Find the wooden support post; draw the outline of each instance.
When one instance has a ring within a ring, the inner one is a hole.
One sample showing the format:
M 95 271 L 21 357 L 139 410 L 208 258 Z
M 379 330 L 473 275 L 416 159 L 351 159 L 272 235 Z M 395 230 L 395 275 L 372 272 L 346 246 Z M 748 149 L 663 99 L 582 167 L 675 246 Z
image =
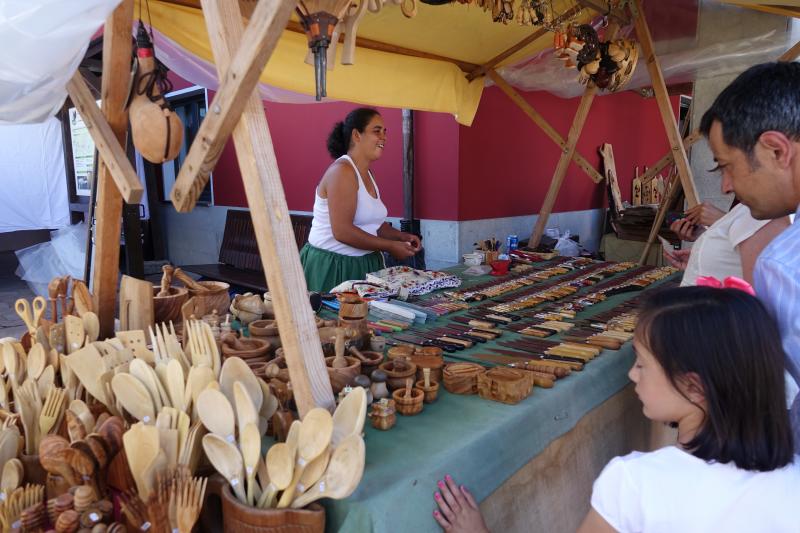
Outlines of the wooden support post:
M 529 240 L 529 248 L 535 248 L 539 243 L 543 234 L 550 214 L 552 210 L 572 159 L 575 152 L 575 148 L 597 90 L 596 86 L 591 83 L 586 89 L 582 97 L 567 138 L 566 144 L 561 155 L 533 231 Z
M 545 118 L 534 109 L 519 93 L 494 70 L 488 70 L 487 75 L 535 124 L 541 128 L 546 135 L 557 144 L 562 151 L 566 149 L 566 142 L 556 130 L 547 122 Z M 573 157 L 574 162 L 596 183 L 600 183 L 604 178 L 581 154 L 575 151 Z
M 98 176 L 97 203 L 95 217 L 97 221 L 93 285 L 95 311 L 100 321 L 100 338 L 113 337 L 119 265 L 122 196 L 105 161 L 101 161 Z M 124 107 L 128 94 L 128 74 L 130 70 L 132 46 L 131 37 L 133 13 L 133 0 L 123 0 L 106 21 L 104 30 L 103 59 L 106 74 L 102 78 L 102 112 L 120 145 L 125 145 L 128 117 Z
M 799 41 L 777 59 L 780 61 L 786 61 L 786 62 L 795 60 L 800 54 L 800 41 Z
M 641 7 L 641 0 L 632 0 L 629 4 L 633 17 L 638 39 L 649 71 L 658 106 L 671 147 L 673 157 L 684 191 L 688 205 L 692 207 L 699 202 L 698 195 L 680 133 L 676 121 L 658 59 L 655 52 L 651 35 Z
M 674 176 L 671 180 L 669 189 L 658 209 L 646 243 L 642 254 L 640 258 L 639 263 L 643 265 L 645 262 L 650 249 L 656 238 L 664 221 L 668 209 L 677 196 L 678 193 L 681 189 L 681 181 Z
M 229 136 L 238 122 L 241 114 L 248 102 L 248 97 L 256 86 L 260 75 L 283 33 L 296 2 L 277 0 L 262 0 L 257 5 L 241 40 L 241 44 L 220 81 L 219 88 L 202 123 L 182 166 L 171 193 L 171 199 L 178 212 L 187 212 L 192 210 L 200 194 L 203 190 Z
M 294 397 L 301 417 L 311 409 L 320 406 L 330 409 L 334 407 L 334 399 L 313 314 L 308 298 L 306 285 L 296 248 L 292 227 L 263 105 L 257 90 L 250 89 L 249 96 L 245 95 L 244 110 L 233 131 L 233 138 L 257 241 L 259 252 L 274 305 L 282 343 L 293 388 Z M 219 77 L 222 80 L 239 48 L 244 30 L 237 0 L 202 0 L 203 10 Z M 295 2 L 284 2 L 291 5 L 278 16 L 285 24 Z
M 67 89 L 73 103 L 80 114 L 93 140 L 103 162 L 125 202 L 135 204 L 139 202 L 143 194 L 143 188 L 135 171 L 128 159 L 125 151 L 98 107 L 95 99 L 92 95 L 86 82 L 78 70 L 67 84 Z

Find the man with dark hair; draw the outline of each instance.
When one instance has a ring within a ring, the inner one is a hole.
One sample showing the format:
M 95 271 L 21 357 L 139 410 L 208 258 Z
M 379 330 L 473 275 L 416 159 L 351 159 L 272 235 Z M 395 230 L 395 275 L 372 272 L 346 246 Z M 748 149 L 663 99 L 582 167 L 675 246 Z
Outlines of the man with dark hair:
M 702 119 L 700 129 L 707 138 L 722 178 L 722 192 L 735 192 L 740 201 L 750 208 L 752 216 L 757 219 L 772 219 L 794 213 L 800 214 L 800 64 L 791 62 L 757 64 L 740 75 L 717 97 Z M 785 230 L 767 246 L 755 262 L 754 283 L 756 292 L 778 322 L 787 359 L 787 369 L 796 382 L 800 383 L 800 260 L 800 224 L 795 223 Z M 791 414 L 796 450 L 800 450 L 800 394 L 792 403 Z

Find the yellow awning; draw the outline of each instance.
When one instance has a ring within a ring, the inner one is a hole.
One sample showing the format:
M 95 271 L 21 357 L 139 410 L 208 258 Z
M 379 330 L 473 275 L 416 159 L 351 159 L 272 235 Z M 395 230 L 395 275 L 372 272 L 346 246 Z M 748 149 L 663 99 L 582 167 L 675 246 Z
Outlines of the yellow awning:
M 359 46 L 356 51 L 355 65 L 341 65 L 338 58 L 334 69 L 327 72 L 327 98 L 369 105 L 451 113 L 460 124 L 469 125 L 473 121 L 484 86 L 483 76 L 469 82 L 464 72 L 452 61 L 411 56 L 397 51 L 366 48 Z M 443 6 L 434 6 L 418 3 L 419 11 L 414 18 L 406 19 L 398 7 L 389 3 L 377 14 L 368 13 L 360 23 L 357 36 L 387 45 L 409 49 L 475 65 L 483 64 L 529 36 L 537 27 L 517 25 L 514 21 L 506 25 L 492 22 L 490 14 L 473 5 L 452 4 Z M 151 0 L 149 4 L 153 27 L 192 54 L 213 63 L 213 58 L 201 10 L 167 1 Z M 313 67 L 304 62 L 308 48 L 304 34 L 286 29 L 260 79 L 263 83 L 294 92 L 312 95 L 315 89 Z M 511 64 L 552 46 L 552 34 L 547 34 L 511 55 L 497 66 Z M 596 17 L 596 12 L 586 8 L 577 15 L 580 22 Z M 570 0 L 558 0 L 553 3 L 562 12 L 575 4 Z M 176 0 L 183 4 L 196 3 L 189 0 Z M 336 55 L 341 54 L 342 46 L 338 46 Z

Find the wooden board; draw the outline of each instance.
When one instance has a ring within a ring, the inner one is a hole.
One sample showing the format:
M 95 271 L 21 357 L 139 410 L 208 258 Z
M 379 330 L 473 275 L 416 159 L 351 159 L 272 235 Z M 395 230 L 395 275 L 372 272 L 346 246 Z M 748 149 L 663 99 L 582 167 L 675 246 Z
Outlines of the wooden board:
M 618 215 L 623 209 L 623 203 L 619 186 L 615 164 L 612 145 L 605 142 L 602 146 L 599 151 L 603 160 L 604 172 L 605 178 L 610 189 L 614 208 Z
M 148 331 L 148 328 L 154 324 L 153 286 L 150 282 L 123 275 L 120 286 L 119 295 L 120 323 L 120 330 L 139 330 Z

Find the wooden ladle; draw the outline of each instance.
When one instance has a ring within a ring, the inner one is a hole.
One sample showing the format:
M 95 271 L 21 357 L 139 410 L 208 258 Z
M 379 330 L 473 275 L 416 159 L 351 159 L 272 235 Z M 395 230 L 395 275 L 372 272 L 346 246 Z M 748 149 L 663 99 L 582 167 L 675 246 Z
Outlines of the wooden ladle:
M 220 391 L 212 389 L 205 389 L 199 395 L 197 399 L 197 408 L 200 419 L 207 429 L 218 436 L 222 439 L 231 444 L 235 442 L 234 432 L 235 426 L 235 418 L 232 406 L 226 397 Z
M 322 408 L 314 408 L 307 413 L 300 426 L 298 437 L 297 455 L 293 480 L 283 494 L 278 504 L 278 508 L 285 508 L 291 503 L 298 483 L 307 465 L 325 451 L 330 443 L 333 430 L 333 419 L 329 412 Z
M 355 489 L 360 481 L 363 474 L 365 459 L 365 445 L 360 435 L 350 435 L 344 439 L 334 451 L 332 455 L 325 474 L 315 485 L 291 502 L 291 508 L 301 508 L 318 499 L 326 497 L 340 499 L 348 497 Z
M 261 443 L 261 436 L 256 423 L 249 423 L 240 429 L 240 448 L 242 453 L 247 481 L 247 488 L 246 499 L 248 505 L 253 505 L 254 501 L 254 491 L 256 471 L 260 457 Z
M 356 387 L 352 392 L 348 393 L 338 406 L 333 415 L 333 431 L 331 439 L 331 447 L 336 448 L 341 441 L 346 437 L 352 434 L 356 434 L 360 435 L 364 427 L 367 405 L 367 397 L 365 389 L 361 387 Z
M 216 470 L 224 477 L 226 478 L 232 487 L 237 498 L 244 503 L 247 503 L 247 498 L 242 486 L 244 468 L 242 456 L 236 447 L 218 435 L 212 433 L 204 436 L 202 441 L 203 447 L 207 457 Z
M 294 462 L 294 451 L 290 446 L 285 443 L 275 443 L 268 451 L 266 457 L 266 464 L 269 475 L 270 482 L 263 492 L 261 497 L 258 502 L 258 507 L 272 507 L 274 503 L 274 498 L 278 491 L 287 489 L 293 478 Z

